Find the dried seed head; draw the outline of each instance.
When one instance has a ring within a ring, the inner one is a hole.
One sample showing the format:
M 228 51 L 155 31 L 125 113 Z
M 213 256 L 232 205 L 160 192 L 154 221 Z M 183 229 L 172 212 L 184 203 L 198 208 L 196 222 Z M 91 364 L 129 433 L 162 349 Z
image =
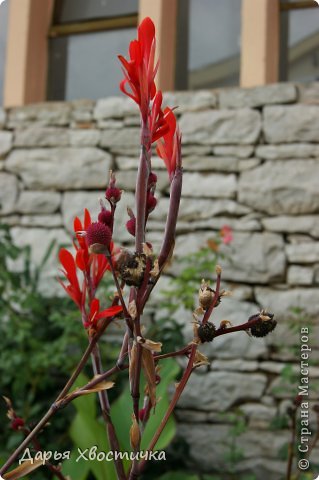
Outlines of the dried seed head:
M 199 291 L 199 303 L 201 307 L 205 310 L 209 308 L 212 303 L 214 297 L 214 293 L 207 282 L 203 279 Z
M 88 228 L 86 234 L 87 242 L 91 252 L 94 253 L 106 253 L 108 252 L 112 236 L 111 231 L 109 227 L 103 223 L 99 222 L 93 222 Z
M 203 343 L 207 342 L 211 342 L 214 338 L 215 336 L 216 328 L 214 324 L 210 322 L 205 323 L 207 324 L 203 324 L 198 327 L 198 331 L 197 331 L 199 339 Z
M 201 306 L 205 312 L 211 305 L 213 301 L 216 291 L 210 287 L 208 282 L 206 282 L 203 278 L 202 283 L 199 292 L 199 298 L 200 308 Z M 223 295 L 223 291 L 219 296 L 216 302 L 215 307 L 217 307 L 221 302 L 221 298 Z
M 274 314 L 264 311 L 263 311 L 258 315 L 254 315 L 248 319 L 252 321 L 258 320 L 255 324 L 251 326 L 250 330 L 250 334 L 255 337 L 259 338 L 264 337 L 274 330 L 278 322 L 274 318 Z
M 117 261 L 117 267 L 119 271 L 121 277 L 124 282 L 129 286 L 135 286 L 139 287 L 143 282 L 144 274 L 146 266 L 146 256 L 143 254 L 132 253 L 127 250 L 123 250 L 120 255 Z

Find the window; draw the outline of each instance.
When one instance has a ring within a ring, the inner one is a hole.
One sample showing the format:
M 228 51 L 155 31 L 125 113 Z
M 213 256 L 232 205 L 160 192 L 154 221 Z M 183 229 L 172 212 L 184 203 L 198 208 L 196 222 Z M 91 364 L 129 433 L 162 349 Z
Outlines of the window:
M 240 30 L 241 20 L 241 0 L 190 0 L 189 30 L 188 85 L 189 88 L 206 88 L 219 86 L 238 85 L 239 81 Z
M 305 82 L 319 80 L 319 7 L 313 3 L 307 2 L 298 2 L 300 8 L 296 8 L 296 2 L 291 2 L 291 6 L 288 2 L 283 2 L 282 7 L 281 20 L 281 80 Z
M 56 2 L 55 22 L 51 29 L 48 96 L 49 100 L 72 100 L 82 98 L 95 99 L 118 93 L 118 84 L 122 77 L 121 67 L 116 54 L 127 54 L 127 46 L 130 40 L 135 37 L 136 33 L 135 27 L 137 23 L 137 16 L 138 0 L 90 0 L 65 0 Z
M 60 22 L 65 23 L 77 21 L 81 21 L 91 19 L 116 17 L 136 14 L 138 5 L 136 0 L 68 0 L 64 0 L 60 7 Z

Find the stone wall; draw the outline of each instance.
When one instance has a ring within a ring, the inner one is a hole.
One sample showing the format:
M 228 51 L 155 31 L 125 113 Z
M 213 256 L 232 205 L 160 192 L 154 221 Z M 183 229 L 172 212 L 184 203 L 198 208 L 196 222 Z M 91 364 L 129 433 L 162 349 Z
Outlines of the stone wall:
M 228 319 L 235 324 L 244 321 L 261 307 L 267 307 L 276 314 L 279 324 L 275 332 L 265 339 L 252 339 L 243 333 L 218 338 L 204 350 L 213 362 L 206 374 L 201 370 L 194 374 L 177 411 L 179 434 L 190 445 L 187 460 L 192 468 L 206 471 L 223 470 L 230 462 L 224 458 L 230 452 L 232 417 L 228 413 L 241 411 L 249 427 L 236 440 L 242 451 L 234 468 L 236 472 L 254 472 L 258 479 L 270 478 L 274 480 L 284 477 L 285 464 L 278 455 L 290 438 L 287 429 L 271 431 L 270 424 L 276 416 L 284 411 L 289 401 L 297 392 L 297 386 L 283 383 L 281 373 L 287 366 L 298 375 L 300 359 L 289 347 L 300 340 L 290 327 L 293 307 L 302 309 L 301 319 L 305 326 L 315 321 L 311 336 L 313 363 L 318 363 L 319 353 L 314 339 L 318 338 L 319 228 L 319 83 L 303 87 L 287 84 L 279 84 L 261 88 L 171 93 L 166 94 L 167 103 L 179 106 L 180 124 L 183 133 L 184 185 L 175 255 L 196 251 L 224 224 L 230 225 L 235 233 L 229 260 L 223 263 L 225 286 L 234 290 L 233 298 L 224 300 L 216 312 L 215 320 Z M 134 207 L 133 195 L 138 154 L 139 122 L 135 106 L 127 99 L 114 97 L 96 101 L 39 104 L 0 113 L 0 185 L 1 221 L 10 225 L 13 238 L 18 245 L 31 244 L 33 262 L 40 261 L 53 238 L 60 244 L 70 244 L 73 217 L 87 207 L 93 213 L 98 211 L 98 198 L 103 195 L 109 168 L 116 171 L 119 184 L 125 191 L 118 212 L 117 225 L 125 223 L 127 205 Z M 158 175 L 159 205 L 151 215 L 148 237 L 156 249 L 165 223 L 169 182 L 161 160 L 154 158 L 154 168 Z M 58 268 L 55 256 L 47 267 L 42 287 L 46 291 L 51 291 L 57 283 L 52 279 Z M 187 341 L 191 338 L 191 314 L 180 310 L 177 319 L 183 323 Z M 130 241 L 125 230 L 117 227 L 114 238 L 118 244 Z M 313 366 L 310 376 L 319 379 L 319 367 Z M 160 297 L 159 289 L 152 301 L 153 308 Z M 151 308 L 148 313 L 156 318 L 160 313 Z M 317 396 L 314 389 L 310 392 L 311 400 Z

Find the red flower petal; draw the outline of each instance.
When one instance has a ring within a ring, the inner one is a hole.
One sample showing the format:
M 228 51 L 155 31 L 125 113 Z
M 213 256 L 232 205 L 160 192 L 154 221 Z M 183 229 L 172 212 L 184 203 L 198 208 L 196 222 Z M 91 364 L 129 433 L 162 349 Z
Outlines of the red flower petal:
M 109 318 L 116 315 L 122 311 L 122 306 L 112 306 L 98 313 L 99 314 L 95 317 L 98 321 L 98 319 L 105 318 Z

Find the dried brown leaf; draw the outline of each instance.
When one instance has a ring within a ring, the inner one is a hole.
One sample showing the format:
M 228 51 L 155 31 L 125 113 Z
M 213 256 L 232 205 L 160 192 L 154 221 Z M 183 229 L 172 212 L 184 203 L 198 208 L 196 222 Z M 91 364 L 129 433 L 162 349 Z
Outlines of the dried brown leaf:
M 134 341 L 132 346 L 130 354 L 129 369 L 129 377 L 131 385 L 132 385 L 137 359 L 137 343 Z
M 83 390 L 80 390 L 80 395 L 90 394 L 91 393 L 95 393 L 106 390 L 110 389 L 114 386 L 114 382 L 108 381 L 103 381 L 99 383 L 92 388 Z
M 142 366 L 147 384 L 147 389 L 151 405 L 155 407 L 156 401 L 156 377 L 155 364 L 152 352 L 146 349 L 142 349 Z
M 137 308 L 135 300 L 133 300 L 129 303 L 128 308 L 128 312 L 133 320 L 135 320 L 137 316 Z
M 156 353 L 161 352 L 162 344 L 163 343 L 157 342 L 155 342 L 149 339 L 146 339 L 141 337 L 137 337 L 137 342 L 145 349 L 156 352 Z
M 2 475 L 3 479 L 8 480 L 16 480 L 26 476 L 27 475 L 38 468 L 42 465 L 43 465 L 43 459 L 39 459 L 35 460 L 27 460 L 13 470 Z
M 133 450 L 137 450 L 138 449 L 140 444 L 141 436 L 139 425 L 134 414 L 132 416 L 132 425 L 130 429 L 130 443 Z
M 194 367 L 198 367 L 204 365 L 209 365 L 210 363 L 207 357 L 199 351 L 197 349 L 195 356 L 193 364 Z

